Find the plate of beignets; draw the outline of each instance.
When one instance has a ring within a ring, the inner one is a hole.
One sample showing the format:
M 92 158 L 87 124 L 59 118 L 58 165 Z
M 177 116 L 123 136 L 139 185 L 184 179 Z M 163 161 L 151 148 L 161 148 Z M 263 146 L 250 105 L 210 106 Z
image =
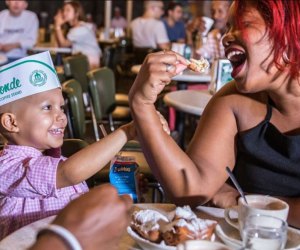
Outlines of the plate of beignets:
M 145 250 L 155 249 L 164 250 L 176 250 L 177 245 L 188 240 L 206 240 L 213 241 L 215 238 L 214 231 L 217 224 L 216 221 L 198 218 L 196 214 L 191 209 L 188 205 L 183 207 L 176 207 L 176 209 L 170 212 L 166 213 L 152 209 L 143 209 L 138 211 L 134 211 L 132 215 L 132 220 L 130 225 L 127 229 L 128 234 Z

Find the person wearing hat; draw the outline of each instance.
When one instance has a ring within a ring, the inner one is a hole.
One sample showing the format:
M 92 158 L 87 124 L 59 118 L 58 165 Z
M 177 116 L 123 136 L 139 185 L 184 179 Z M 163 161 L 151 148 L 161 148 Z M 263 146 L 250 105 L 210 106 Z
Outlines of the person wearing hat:
M 104 167 L 121 149 L 125 143 L 135 137 L 135 130 L 132 122 L 121 127 L 103 139 L 78 152 L 67 159 L 60 154 L 60 148 L 63 142 L 64 132 L 67 124 L 67 120 L 64 110 L 64 101 L 60 84 L 55 71 L 49 51 L 27 57 L 6 65 L 0 68 L 0 132 L 8 142 L 0 153 L 0 218 L 0 240 L 10 233 L 21 227 L 34 221 L 57 213 L 69 202 L 72 195 L 85 193 L 89 189 L 84 181 Z
M 36 14 L 30 11 L 26 10 L 28 5 L 27 1 L 23 0 L 6 0 L 7 9 L 0 12 L 0 54 L 6 56 L 9 62 L 11 62 L 27 55 L 27 49 L 33 47 L 37 41 L 39 24 Z

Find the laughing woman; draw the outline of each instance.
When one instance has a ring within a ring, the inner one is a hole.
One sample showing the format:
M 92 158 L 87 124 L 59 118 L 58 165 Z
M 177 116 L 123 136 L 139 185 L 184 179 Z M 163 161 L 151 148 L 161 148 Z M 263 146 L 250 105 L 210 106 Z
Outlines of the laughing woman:
M 236 0 L 230 8 L 229 28 L 223 40 L 226 57 L 231 61 L 233 68 L 232 76 L 234 80 L 226 85 L 213 97 L 203 113 L 196 132 L 185 154 L 161 128 L 155 112 L 154 103 L 158 94 L 174 75 L 187 66 L 183 58 L 172 52 L 151 54 L 146 58 L 130 92 L 130 103 L 141 143 L 152 170 L 170 196 L 176 203 L 196 205 L 212 200 L 215 205 L 223 207 L 235 204 L 238 194 L 232 186 L 226 183 L 228 177 L 225 170 L 226 166 L 230 166 L 242 187 L 247 193 L 258 193 L 281 197 L 290 204 L 289 224 L 300 227 L 300 108 L 300 79 L 299 75 L 300 65 L 300 21 L 300 2 L 281 0 Z M 167 63 L 173 66 L 170 71 Z

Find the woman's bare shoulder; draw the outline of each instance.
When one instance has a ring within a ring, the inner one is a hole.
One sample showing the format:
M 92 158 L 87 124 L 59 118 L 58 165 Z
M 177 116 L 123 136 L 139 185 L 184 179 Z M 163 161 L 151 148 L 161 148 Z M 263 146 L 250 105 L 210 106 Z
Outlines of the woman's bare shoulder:
M 239 130 L 245 130 L 250 128 L 256 125 L 264 119 L 266 114 L 268 98 L 266 93 L 262 92 L 254 93 L 243 93 L 239 92 L 235 85 L 235 81 L 231 81 L 215 94 L 212 101 L 218 106 L 231 111 L 234 115 L 239 128 Z

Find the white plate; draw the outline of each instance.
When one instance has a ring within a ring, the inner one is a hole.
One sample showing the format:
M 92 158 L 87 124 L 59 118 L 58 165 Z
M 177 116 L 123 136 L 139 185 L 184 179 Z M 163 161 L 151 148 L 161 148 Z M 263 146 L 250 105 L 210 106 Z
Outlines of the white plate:
M 141 237 L 131 229 L 130 225 L 127 229 L 128 234 L 132 237 L 143 250 L 176 250 L 176 247 L 172 246 L 168 246 L 163 244 L 157 244 L 149 241 Z
M 127 230 L 128 234 L 132 237 L 143 250 L 176 250 L 176 247 L 172 246 L 165 245 L 165 243 L 164 242 L 160 243 L 161 244 L 151 242 L 143 238 L 133 231 L 129 225 L 127 228 Z M 215 241 L 215 234 L 212 234 L 211 241 Z
M 184 244 L 180 244 L 177 246 L 177 250 L 232 250 L 227 246 L 226 246 L 223 244 L 218 242 L 214 242 L 202 240 L 190 240 L 183 243 Z
M 241 249 L 242 245 L 240 235 L 238 230 L 234 228 L 229 225 L 224 221 L 221 221 L 216 227 L 215 233 L 224 243 L 233 249 Z M 285 250 L 299 250 L 300 248 L 300 230 L 299 230 L 289 227 L 288 230 L 288 237 L 286 246 Z

